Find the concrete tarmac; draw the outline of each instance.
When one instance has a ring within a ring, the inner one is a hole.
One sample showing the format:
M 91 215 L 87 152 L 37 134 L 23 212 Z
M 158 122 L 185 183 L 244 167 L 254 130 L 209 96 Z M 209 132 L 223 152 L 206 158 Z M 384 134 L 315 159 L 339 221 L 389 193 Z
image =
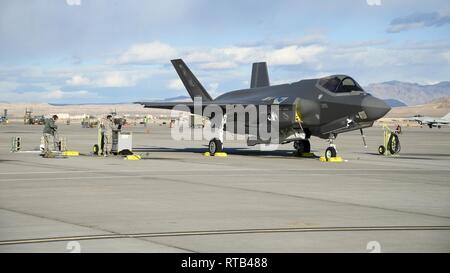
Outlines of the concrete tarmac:
M 389 157 L 377 155 L 377 148 L 383 141 L 382 128 L 376 127 L 365 130 L 369 149 L 364 148 L 358 131 L 339 135 L 336 142 L 339 154 L 347 161 L 340 163 L 324 163 L 315 158 L 300 158 L 292 155 L 292 144 L 281 145 L 277 151 L 260 151 L 258 146 L 246 148 L 245 141 L 232 141 L 224 143 L 228 157 L 204 157 L 207 141 L 173 141 L 167 125 L 152 124 L 147 135 L 142 125 L 125 129 L 133 132 L 133 145 L 142 157 L 141 161 L 127 161 L 120 157 L 101 158 L 89 155 L 97 137 L 97 129 L 84 129 L 77 123 L 70 125 L 60 125 L 60 134 L 67 137 L 69 148 L 85 154 L 78 157 L 43 159 L 37 153 L 25 152 L 38 149 L 42 126 L 16 124 L 0 125 L 0 252 L 70 252 L 72 241 L 80 247 L 81 252 L 371 252 L 373 244 L 383 252 L 450 252 L 450 128 L 406 128 L 400 137 L 402 148 L 400 155 Z M 311 146 L 314 153 L 322 156 L 328 144 L 325 140 L 312 138 Z M 10 141 L 13 136 L 21 136 L 23 153 L 10 153 Z

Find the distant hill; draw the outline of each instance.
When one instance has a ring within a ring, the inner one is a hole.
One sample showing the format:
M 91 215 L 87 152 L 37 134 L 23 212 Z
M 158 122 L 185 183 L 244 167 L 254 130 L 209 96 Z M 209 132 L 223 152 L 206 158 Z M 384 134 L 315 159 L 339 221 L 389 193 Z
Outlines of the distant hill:
M 435 109 L 450 109 L 450 96 L 446 97 L 444 97 L 432 100 L 429 104 L 432 104 Z
M 432 100 L 431 102 L 424 104 L 412 106 L 402 107 L 395 107 L 387 114 L 386 118 L 390 118 L 397 117 L 395 118 L 404 117 L 408 117 L 419 114 L 421 115 L 441 117 L 449 112 L 450 112 L 450 96 L 444 97 Z
M 164 101 L 169 102 L 174 102 L 181 101 L 179 102 L 188 101 L 192 101 L 191 97 L 187 96 L 176 96 L 178 97 L 173 97 L 164 99 Z
M 390 107 L 394 108 L 392 107 L 400 107 L 407 106 L 406 104 L 398 100 L 394 99 L 386 99 L 384 100 Z
M 433 100 L 442 97 L 450 96 L 450 82 L 446 81 L 431 85 L 422 85 L 415 83 L 410 83 L 398 81 L 389 81 L 387 82 L 371 84 L 363 88 L 367 91 L 375 96 L 376 96 L 386 100 L 397 100 L 411 106 L 412 105 L 418 105 L 427 103 Z

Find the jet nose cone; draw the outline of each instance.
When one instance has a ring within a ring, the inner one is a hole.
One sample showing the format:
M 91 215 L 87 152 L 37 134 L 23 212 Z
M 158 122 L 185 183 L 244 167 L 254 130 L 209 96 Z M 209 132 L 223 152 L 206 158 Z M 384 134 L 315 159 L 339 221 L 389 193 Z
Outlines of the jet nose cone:
M 386 104 L 383 100 L 376 98 L 372 96 L 366 96 L 362 101 L 362 107 L 366 114 L 368 118 L 368 120 L 374 121 L 382 117 L 387 113 L 390 111 L 391 107 Z

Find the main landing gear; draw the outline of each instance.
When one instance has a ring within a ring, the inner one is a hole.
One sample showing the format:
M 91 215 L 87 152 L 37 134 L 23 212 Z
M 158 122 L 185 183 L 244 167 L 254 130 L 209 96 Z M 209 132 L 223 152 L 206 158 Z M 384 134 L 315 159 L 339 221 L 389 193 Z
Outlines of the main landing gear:
M 309 139 L 308 141 L 307 139 L 304 140 L 300 140 L 294 141 L 294 147 L 296 150 L 298 155 L 301 155 L 306 153 L 310 153 L 311 148 Z

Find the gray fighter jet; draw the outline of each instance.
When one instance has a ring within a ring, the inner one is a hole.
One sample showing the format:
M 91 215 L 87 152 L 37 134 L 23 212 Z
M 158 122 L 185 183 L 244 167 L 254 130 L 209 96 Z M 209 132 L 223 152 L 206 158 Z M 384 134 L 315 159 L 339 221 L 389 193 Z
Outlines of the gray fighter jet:
M 311 136 L 328 139 L 330 144 L 325 153 L 326 158 L 337 157 L 336 147 L 333 141 L 340 133 L 356 130 L 360 130 L 364 142 L 363 128 L 371 127 L 376 120 L 384 116 L 391 109 L 383 100 L 379 99 L 364 91 L 354 79 L 345 75 L 334 75 L 317 79 L 305 79 L 297 82 L 278 85 L 270 85 L 267 66 L 265 62 L 253 64 L 250 88 L 228 92 L 213 99 L 183 61 L 179 59 L 171 61 L 189 94 L 193 98 L 201 97 L 203 107 L 213 104 L 219 106 L 225 113 L 227 105 L 250 105 L 270 107 L 277 104 L 279 110 L 278 117 L 272 117 L 268 113 L 268 120 L 278 118 L 279 126 L 279 144 L 292 143 L 299 154 L 310 152 L 310 144 L 309 140 Z M 178 102 L 135 102 L 147 108 L 154 108 L 171 109 L 178 104 L 185 104 L 190 111 L 194 113 L 194 103 Z M 222 151 L 223 145 L 221 138 L 214 138 L 209 143 L 209 150 L 211 154 Z M 246 140 L 249 146 L 266 143 L 266 140 L 260 140 L 257 135 L 255 140 Z M 256 125 L 245 120 L 246 129 Z M 236 128 L 227 128 L 224 121 L 224 130 L 234 132 Z M 227 120 L 232 119 L 235 115 L 227 116 Z
M 450 124 L 450 113 L 449 113 L 441 118 L 437 117 L 431 117 L 419 115 L 416 115 L 412 117 L 408 118 L 408 120 L 418 122 L 419 125 L 426 125 L 430 128 L 437 127 L 437 128 L 441 128 L 441 126 Z

